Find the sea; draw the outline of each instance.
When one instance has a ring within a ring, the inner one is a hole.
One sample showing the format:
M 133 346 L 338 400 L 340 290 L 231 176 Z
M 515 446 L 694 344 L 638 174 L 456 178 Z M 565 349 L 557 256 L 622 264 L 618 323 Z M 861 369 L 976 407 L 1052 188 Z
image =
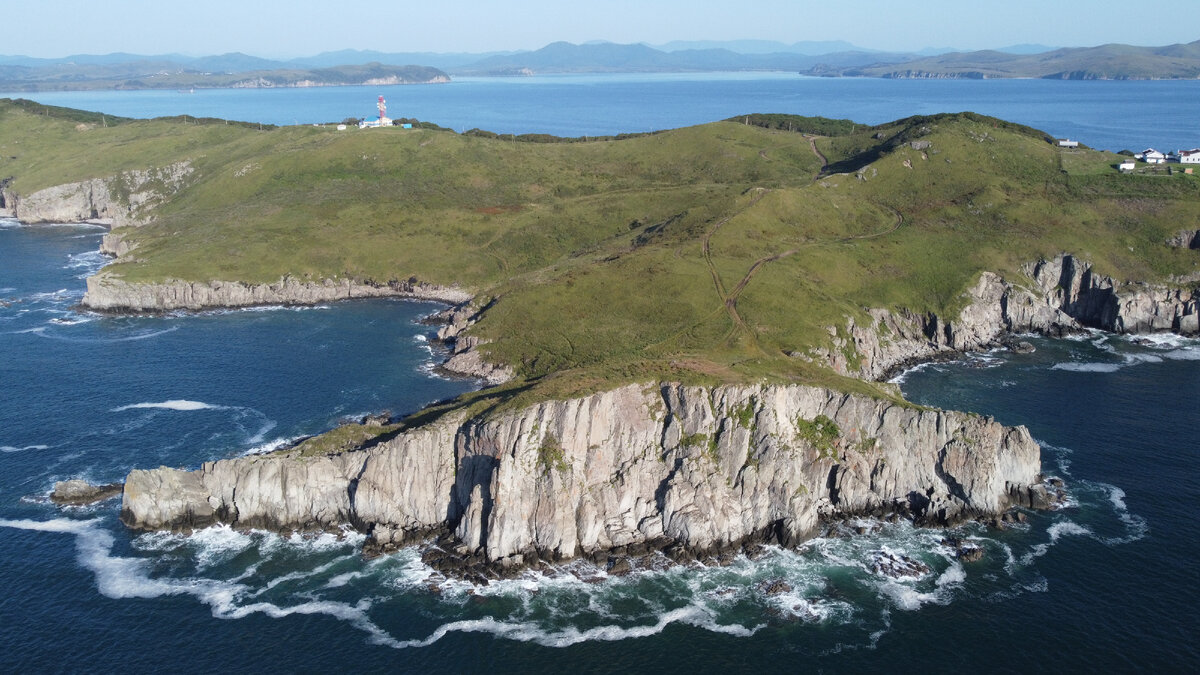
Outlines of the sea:
M 0 672 L 493 672 L 962 672 L 1197 672 L 1200 668 L 1200 451 L 1200 341 L 1163 334 L 1135 339 L 1092 332 L 1066 339 L 1025 338 L 1037 348 L 1031 355 L 995 351 L 913 368 L 895 379 L 909 399 L 921 404 L 970 411 L 1029 428 L 1043 448 L 1043 471 L 1066 482 L 1068 503 L 1001 531 L 972 524 L 948 532 L 887 523 L 857 522 L 867 535 L 834 531 L 801 547 L 722 567 L 681 566 L 615 579 L 583 563 L 481 587 L 439 578 L 410 549 L 364 561 L 361 536 L 351 531 L 302 537 L 216 527 L 188 535 L 128 532 L 118 521 L 119 500 L 62 509 L 47 500 L 54 481 L 80 476 L 94 482 L 120 481 L 133 467 L 195 467 L 205 461 L 264 452 L 369 413 L 401 415 L 477 387 L 477 382 L 441 376 L 433 327 L 421 321 L 440 306 L 410 301 L 376 300 L 141 317 L 96 315 L 78 308 L 86 278 L 107 263 L 96 251 L 104 229 L 87 224 L 25 225 L 0 219 L 0 650 Z M 534 78 L 416 87 L 170 92 L 106 92 L 34 95 L 45 102 L 142 117 L 181 113 L 290 124 L 274 108 L 286 103 L 302 123 L 352 115 L 379 95 L 430 106 L 415 116 L 448 125 L 576 136 L 679 126 L 754 111 L 792 112 L 875 122 L 911 114 L 967 109 L 999 115 L 1103 148 L 1193 147 L 1199 83 L 838 81 L 788 77 L 716 75 Z M 930 567 L 919 579 L 898 580 L 874 574 L 869 561 L 883 552 L 909 556 Z M 960 562 L 943 540 L 951 535 L 983 547 L 982 561 Z M 1164 102 L 1153 111 L 1128 104 L 1152 96 Z

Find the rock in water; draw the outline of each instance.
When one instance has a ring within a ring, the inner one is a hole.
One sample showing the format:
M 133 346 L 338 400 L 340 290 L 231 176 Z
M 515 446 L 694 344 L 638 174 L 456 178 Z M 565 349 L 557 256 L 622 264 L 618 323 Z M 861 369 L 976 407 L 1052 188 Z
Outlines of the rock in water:
M 875 574 L 895 579 L 917 579 L 929 574 L 931 570 L 929 566 L 922 562 L 913 558 L 886 550 L 879 550 L 871 553 L 871 569 Z
M 668 383 L 630 385 L 576 399 L 543 401 L 523 409 L 473 416 L 457 411 L 367 449 L 323 457 L 253 456 L 207 463 L 192 473 L 168 468 L 132 471 L 126 482 L 121 520 L 133 528 L 186 530 L 218 522 L 273 530 L 353 527 L 370 535 L 365 550 L 384 552 L 439 533 L 466 568 L 478 564 L 501 570 L 580 557 L 603 561 L 614 551 L 660 551 L 680 562 L 765 542 L 792 547 L 819 531 L 822 524 L 851 517 L 900 513 L 922 524 L 942 525 L 1003 513 L 1039 481 L 1040 450 L 1024 427 L 1006 427 L 986 417 L 933 410 L 816 387 L 773 385 L 694 387 Z
M 122 494 L 123 485 L 119 483 L 100 485 L 93 485 L 82 479 L 72 479 L 72 480 L 56 482 L 50 497 L 51 501 L 60 505 L 70 505 L 77 506 L 90 504 Z

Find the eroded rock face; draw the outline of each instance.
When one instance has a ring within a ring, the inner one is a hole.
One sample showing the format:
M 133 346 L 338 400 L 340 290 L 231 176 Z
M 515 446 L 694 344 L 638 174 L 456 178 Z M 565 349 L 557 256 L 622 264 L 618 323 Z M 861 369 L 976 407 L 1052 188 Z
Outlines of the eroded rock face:
M 223 281 L 201 282 L 171 281 L 152 284 L 128 283 L 117 277 L 101 273 L 87 278 L 87 291 L 81 303 L 88 308 L 105 311 L 156 312 L 183 309 L 193 310 L 222 307 L 240 307 L 274 304 L 312 304 L 353 298 L 388 297 L 404 297 L 460 303 L 470 299 L 471 294 L 459 288 L 434 286 L 414 280 L 394 281 L 384 284 L 367 284 L 346 280 L 303 281 L 288 276 L 270 285 Z
M 1090 265 L 1066 254 L 1052 259 L 1025 266 L 1022 283 L 1011 282 L 985 271 L 966 293 L 968 304 L 952 322 L 938 316 L 874 309 L 868 311 L 869 321 L 848 320 L 846 337 L 834 337 L 834 350 L 818 350 L 814 355 L 840 372 L 868 379 L 881 379 L 896 368 L 947 352 L 970 351 L 997 345 L 1003 334 L 1034 332 L 1058 337 L 1090 327 L 1118 333 L 1174 332 L 1186 335 L 1200 334 L 1200 291 L 1137 283 L 1119 283 L 1106 276 L 1095 274 Z
M 812 387 L 759 385 L 706 388 L 665 385 L 632 385 L 578 399 L 548 402 L 486 419 L 453 415 L 366 450 L 322 458 L 250 457 L 207 463 L 193 473 L 164 468 L 131 472 L 126 483 L 121 519 L 131 528 L 185 529 L 217 522 L 274 529 L 353 526 L 372 535 L 367 546 L 383 551 L 435 532 L 450 533 L 458 553 L 498 567 L 516 567 L 536 561 L 600 555 L 618 548 L 681 548 L 695 553 L 731 548 L 753 537 L 792 545 L 815 533 L 821 521 L 853 515 L 901 511 L 924 523 L 939 524 L 1004 512 L 1014 497 L 1039 481 L 1039 448 L 1023 427 L 1008 428 L 989 419 L 959 413 L 927 410 Z
M 89 180 L 50 187 L 27 195 L 19 195 L 6 190 L 5 197 L 6 204 L 14 217 L 26 223 L 61 222 L 100 222 L 117 228 L 145 224 L 153 208 L 181 188 L 193 172 L 190 162 L 184 161 L 158 168 L 122 172 L 110 178 Z
M 1181 231 L 1165 242 L 1170 246 L 1178 248 L 1186 248 L 1195 250 L 1200 249 L 1200 229 L 1196 230 L 1185 230 Z

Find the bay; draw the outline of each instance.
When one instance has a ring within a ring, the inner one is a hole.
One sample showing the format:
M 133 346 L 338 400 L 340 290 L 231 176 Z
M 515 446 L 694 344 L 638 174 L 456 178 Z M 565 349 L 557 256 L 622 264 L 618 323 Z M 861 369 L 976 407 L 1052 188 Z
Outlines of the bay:
M 1200 81 L 1060 81 L 1029 79 L 995 80 L 896 80 L 807 77 L 789 73 L 673 73 L 540 76 L 521 78 L 458 78 L 448 84 L 266 89 L 198 89 L 194 93 L 154 90 L 16 93 L 0 95 L 29 98 L 44 103 L 135 117 L 189 115 L 274 124 L 337 123 L 348 117 L 375 117 L 376 96 L 385 95 L 390 116 L 416 118 L 461 131 L 479 128 L 503 134 L 545 133 L 569 137 L 651 131 L 700 124 L 750 113 L 782 113 L 850 119 L 860 123 L 877 124 L 912 115 L 971 111 L 1025 124 L 1056 136 L 1073 138 L 1098 149 L 1139 151 L 1147 147 L 1170 150 L 1200 146 Z
M 1006 424 L 1027 424 L 1044 447 L 1043 468 L 1067 481 L 1072 504 L 1004 532 L 971 525 L 953 532 L 985 547 L 984 561 L 961 564 L 940 543 L 944 533 L 891 524 L 863 537 L 832 537 L 722 569 L 682 569 L 589 585 L 568 574 L 475 588 L 435 579 L 410 550 L 364 563 L 354 533 L 308 538 L 214 528 L 192 537 L 127 532 L 117 521 L 118 502 L 61 511 L 45 501 L 53 481 L 77 475 L 115 481 L 133 467 L 184 466 L 254 451 L 327 428 L 342 418 L 387 409 L 398 415 L 476 385 L 434 377 L 430 327 L 416 322 L 437 306 L 389 300 L 153 317 L 104 317 L 76 310 L 85 278 L 105 262 L 96 252 L 101 230 L 86 226 L 27 227 L 0 220 L 0 545 L 0 671 L 206 671 L 531 672 L 868 670 L 1008 672 L 1027 669 L 1193 671 L 1200 667 L 1195 562 L 1200 552 L 1195 506 L 1200 476 L 1194 431 L 1200 424 L 1200 342 L 1168 338 L 1146 343 L 1094 334 L 1073 341 L 1035 339 L 1035 354 L 993 353 L 920 368 L 902 378 L 902 389 L 915 402 L 994 415 Z M 1102 147 L 1192 147 L 1197 83 L 936 82 L 805 79 L 782 75 L 539 77 L 384 90 L 394 106 L 427 95 L 425 120 L 512 133 L 596 134 L 679 126 L 762 109 L 878 121 L 957 108 L 995 114 Z M 142 117 L 183 113 L 293 123 L 368 114 L 378 88 L 335 88 L 199 92 L 97 92 L 49 102 Z M 934 572 L 917 582 L 890 582 L 870 573 L 865 560 L 881 548 L 921 558 Z M 782 578 L 793 590 L 769 595 L 765 585 Z M 210 106 L 181 111 L 180 99 Z M 290 111 L 315 109 L 310 119 Z

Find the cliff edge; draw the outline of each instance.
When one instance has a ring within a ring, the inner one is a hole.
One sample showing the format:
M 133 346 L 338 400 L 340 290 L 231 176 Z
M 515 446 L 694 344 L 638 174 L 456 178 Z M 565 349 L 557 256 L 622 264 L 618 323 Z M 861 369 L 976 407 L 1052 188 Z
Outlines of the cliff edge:
M 385 551 L 441 532 L 448 540 L 447 550 L 461 559 L 501 569 L 635 548 L 698 553 L 729 549 L 751 540 L 793 545 L 814 534 L 822 521 L 863 514 L 901 514 L 921 523 L 940 524 L 1000 513 L 1013 504 L 1039 502 L 1040 449 L 1027 430 L 969 414 L 926 409 L 818 388 L 790 385 L 696 387 L 636 384 L 576 399 L 544 402 L 512 412 L 471 416 L 461 411 L 367 449 L 318 458 L 284 454 L 207 462 L 196 472 L 165 468 L 131 471 L 123 488 L 122 521 L 132 528 L 185 530 L 217 523 L 280 530 L 352 527 L 370 534 L 366 550 Z

